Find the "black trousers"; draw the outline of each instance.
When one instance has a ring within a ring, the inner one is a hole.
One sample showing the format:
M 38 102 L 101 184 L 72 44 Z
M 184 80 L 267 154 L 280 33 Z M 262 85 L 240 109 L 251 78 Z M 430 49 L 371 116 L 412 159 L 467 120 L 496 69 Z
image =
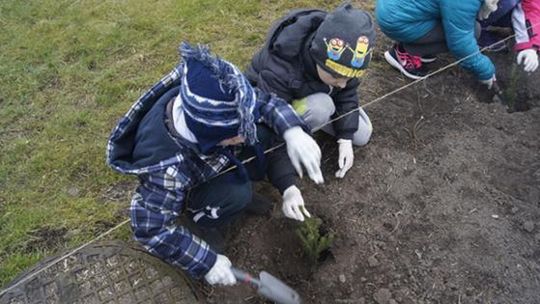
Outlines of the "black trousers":
M 435 55 L 448 52 L 449 50 L 447 45 L 446 40 L 444 29 L 440 21 L 431 31 L 421 38 L 411 43 L 401 43 L 406 52 L 413 55 L 422 57 L 429 55 Z M 476 23 L 475 33 L 477 40 L 481 33 L 481 27 L 479 23 Z
M 266 168 L 261 168 L 255 159 L 244 165 L 249 178 L 241 178 L 235 169 L 210 180 L 207 182 L 196 187 L 189 191 L 187 205 L 187 216 L 198 225 L 204 227 L 218 227 L 229 223 L 238 217 L 242 213 L 244 208 L 252 201 L 253 190 L 252 189 L 252 181 L 258 181 L 265 178 L 273 170 L 281 170 L 281 168 L 291 168 L 290 161 L 283 147 L 275 151 L 265 155 L 267 166 Z M 280 138 L 268 127 L 264 125 L 257 125 L 257 136 L 263 149 L 267 149 L 280 143 Z M 245 147 L 238 155 L 238 160 L 245 160 L 255 155 L 254 149 L 250 147 Z

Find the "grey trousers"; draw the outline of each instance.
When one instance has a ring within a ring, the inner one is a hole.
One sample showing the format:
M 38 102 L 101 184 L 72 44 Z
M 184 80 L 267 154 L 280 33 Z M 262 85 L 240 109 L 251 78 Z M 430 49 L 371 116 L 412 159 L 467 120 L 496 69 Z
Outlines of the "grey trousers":
M 436 55 L 441 53 L 445 53 L 449 51 L 446 40 L 444 29 L 440 21 L 433 29 L 424 36 L 418 40 L 411 43 L 404 43 L 402 44 L 405 51 L 411 54 L 418 56 Z M 476 39 L 480 38 L 481 31 L 481 27 L 480 23 L 476 22 L 475 33 Z
M 328 123 L 331 119 L 331 117 L 336 111 L 334 103 L 332 99 L 329 95 L 322 93 L 318 93 L 307 96 L 306 101 L 306 107 L 305 111 L 301 116 L 312 130 L 321 126 L 323 131 L 335 137 L 335 132 L 332 123 Z M 362 108 L 359 108 L 359 123 L 358 130 L 353 134 L 352 143 L 357 146 L 362 146 L 367 144 L 371 136 L 373 128 L 369 118 Z

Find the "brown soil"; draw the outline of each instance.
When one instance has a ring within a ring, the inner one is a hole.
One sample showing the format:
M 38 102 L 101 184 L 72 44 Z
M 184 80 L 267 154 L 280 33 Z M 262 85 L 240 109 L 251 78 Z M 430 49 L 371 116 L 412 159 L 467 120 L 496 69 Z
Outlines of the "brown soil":
M 480 96 L 474 80 L 461 69 L 456 67 L 365 108 L 374 124 L 374 134 L 368 146 L 355 149 L 355 166 L 342 181 L 332 177 L 337 165 L 337 153 L 333 138 L 323 135 L 316 135 L 323 148 L 326 183 L 319 188 L 305 179 L 301 187 L 310 212 L 323 219 L 327 227 L 337 235 L 329 257 L 319 265 L 309 265 L 294 231 L 298 224 L 281 216 L 279 196 L 267 186 L 260 190 L 271 194 L 277 202 L 273 218 L 247 217 L 238 227 L 225 253 L 239 267 L 255 273 L 264 270 L 280 278 L 299 292 L 307 303 L 540 303 L 540 224 L 540 78 L 538 72 L 528 77 L 519 76 L 520 81 L 515 87 L 519 97 L 528 101 L 532 110 L 509 114 L 503 105 L 496 103 L 483 103 L 487 96 Z M 369 76 L 362 85 L 361 94 L 363 103 L 410 82 L 388 67 L 380 56 L 375 59 Z M 255 293 L 245 287 L 216 288 L 208 292 L 207 303 L 265 303 Z M 491 55 L 497 62 L 501 83 L 511 83 L 512 54 Z M 442 66 L 449 62 L 447 58 L 433 66 Z

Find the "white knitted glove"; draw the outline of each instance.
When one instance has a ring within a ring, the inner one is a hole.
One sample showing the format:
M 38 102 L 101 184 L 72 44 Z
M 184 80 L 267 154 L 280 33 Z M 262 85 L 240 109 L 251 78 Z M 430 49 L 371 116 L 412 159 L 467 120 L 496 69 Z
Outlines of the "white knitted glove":
M 479 11 L 477 16 L 480 21 L 487 19 L 491 13 L 495 12 L 497 9 L 499 0 L 485 0 Z
M 486 85 L 489 91 L 490 90 L 491 90 L 493 86 L 493 85 L 496 81 L 496 77 L 494 74 L 490 79 L 484 80 L 480 80 L 481 83 Z
M 310 178 L 317 184 L 323 183 L 324 181 L 320 168 L 321 152 L 319 147 L 313 138 L 304 132 L 301 127 L 297 126 L 284 131 L 283 137 L 286 143 L 288 155 L 299 176 L 303 177 L 302 165 L 304 166 Z
M 283 200 L 282 211 L 286 217 L 300 221 L 304 221 L 304 215 L 307 217 L 311 217 L 310 213 L 305 209 L 304 202 L 303 198 L 299 189 L 295 186 L 291 186 L 285 190 L 283 194 Z
M 334 174 L 338 178 L 343 178 L 349 169 L 353 166 L 354 158 L 352 140 L 344 139 L 338 139 L 339 149 L 339 156 L 338 160 L 339 170 Z
M 207 282 L 212 285 L 216 284 L 227 285 L 232 285 L 236 284 L 236 279 L 234 275 L 231 270 L 232 263 L 226 256 L 217 254 L 217 258 L 215 263 L 210 270 L 204 277 Z
M 539 65 L 538 54 L 536 50 L 534 49 L 526 49 L 521 51 L 520 51 L 517 56 L 517 63 L 519 64 L 523 64 L 523 68 L 525 72 L 531 73 L 535 71 L 538 67 Z

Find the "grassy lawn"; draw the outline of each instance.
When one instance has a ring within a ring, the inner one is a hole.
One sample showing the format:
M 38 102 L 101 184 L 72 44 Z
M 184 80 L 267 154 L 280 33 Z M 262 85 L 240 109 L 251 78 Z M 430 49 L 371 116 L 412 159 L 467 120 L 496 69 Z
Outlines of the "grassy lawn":
M 105 146 L 110 130 L 142 92 L 170 70 L 179 61 L 176 49 L 181 40 L 209 44 L 217 54 L 243 67 L 262 42 L 270 23 L 291 8 L 306 7 L 332 8 L 341 1 L 249 1 L 245 0 L 159 1 L 96 1 L 92 0 L 76 1 L 28 1 L 4 0 L 0 3 L 0 117 L 0 286 L 5 285 L 20 272 L 45 256 L 86 242 L 124 219 L 130 196 L 123 190 L 132 188 L 136 178 L 120 176 L 105 165 Z M 130 233 L 126 227 L 117 237 L 128 238 Z M 114 195 L 115 191 L 121 193 L 120 197 Z

